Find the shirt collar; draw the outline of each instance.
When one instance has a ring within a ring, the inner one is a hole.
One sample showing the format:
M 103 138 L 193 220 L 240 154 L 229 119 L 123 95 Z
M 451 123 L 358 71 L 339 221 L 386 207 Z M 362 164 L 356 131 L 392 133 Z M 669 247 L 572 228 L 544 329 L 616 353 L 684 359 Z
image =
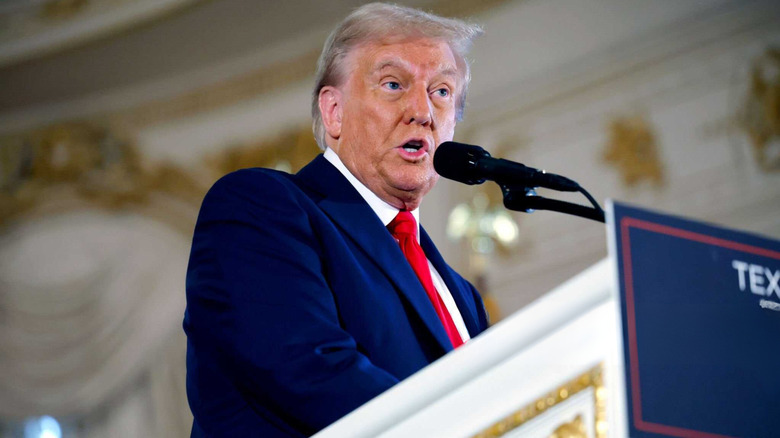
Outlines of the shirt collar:
M 325 148 L 324 157 L 339 170 L 367 203 L 380 219 L 383 225 L 387 226 L 395 217 L 398 214 L 399 210 L 381 199 L 367 187 L 356 178 L 346 167 L 335 152 L 330 148 Z M 418 230 L 418 240 L 419 238 L 419 207 L 411 212 L 417 222 Z

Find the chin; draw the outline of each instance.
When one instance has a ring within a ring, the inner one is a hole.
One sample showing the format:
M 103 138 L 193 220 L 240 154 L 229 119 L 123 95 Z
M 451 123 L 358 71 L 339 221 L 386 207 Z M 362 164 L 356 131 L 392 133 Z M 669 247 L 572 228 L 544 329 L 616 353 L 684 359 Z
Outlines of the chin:
M 407 171 L 405 172 L 398 172 L 395 178 L 393 178 L 394 186 L 402 190 L 412 192 L 423 190 L 434 182 L 429 172 L 419 172 L 421 171 L 411 172 Z

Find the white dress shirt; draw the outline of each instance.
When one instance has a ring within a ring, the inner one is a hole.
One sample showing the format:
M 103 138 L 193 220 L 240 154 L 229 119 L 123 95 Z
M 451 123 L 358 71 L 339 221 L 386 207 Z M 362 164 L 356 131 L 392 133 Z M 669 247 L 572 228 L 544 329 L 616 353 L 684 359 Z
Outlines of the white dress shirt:
M 377 215 L 385 227 L 395 218 L 399 210 L 381 199 L 357 179 L 346 167 L 335 152 L 328 147 L 324 153 L 324 157 L 342 173 L 368 204 Z M 434 286 L 441 297 L 464 343 L 471 338 L 470 337 L 462 316 L 449 290 L 440 275 L 428 259 L 428 264 Z M 411 212 L 415 219 L 418 227 L 417 238 L 419 243 L 419 209 L 416 209 Z

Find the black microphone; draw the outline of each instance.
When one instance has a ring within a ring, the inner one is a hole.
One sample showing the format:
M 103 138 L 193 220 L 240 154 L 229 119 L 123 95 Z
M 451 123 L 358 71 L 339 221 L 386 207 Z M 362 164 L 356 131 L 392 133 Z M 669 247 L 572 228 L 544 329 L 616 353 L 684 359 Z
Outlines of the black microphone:
M 434 154 L 434 167 L 437 173 L 446 178 L 470 185 L 481 184 L 486 180 L 496 181 L 500 185 L 532 187 L 543 187 L 560 191 L 579 191 L 580 187 L 578 183 L 565 177 L 538 170 L 518 163 L 503 159 L 492 158 L 490 154 L 479 146 L 447 141 L 439 145 Z

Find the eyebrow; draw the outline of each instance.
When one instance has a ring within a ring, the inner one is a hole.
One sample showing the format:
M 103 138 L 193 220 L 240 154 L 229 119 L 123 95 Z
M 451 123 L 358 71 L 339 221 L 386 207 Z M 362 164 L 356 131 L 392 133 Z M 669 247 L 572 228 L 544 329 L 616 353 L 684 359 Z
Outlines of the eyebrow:
M 398 68 L 404 70 L 408 70 L 407 63 L 397 59 L 389 59 L 391 60 L 386 60 L 380 63 L 375 70 L 376 72 L 380 72 L 385 69 L 390 68 Z
M 407 63 L 399 59 L 395 58 L 386 60 L 380 63 L 375 70 L 376 72 L 380 72 L 385 69 L 390 68 L 396 68 L 407 71 L 409 70 L 407 67 Z M 449 76 L 457 78 L 459 75 L 457 69 L 445 64 L 439 67 L 442 69 L 436 74 L 445 76 Z
M 456 77 L 456 78 L 460 76 L 458 72 L 455 68 L 448 67 L 439 72 L 439 74 L 443 75 Z

